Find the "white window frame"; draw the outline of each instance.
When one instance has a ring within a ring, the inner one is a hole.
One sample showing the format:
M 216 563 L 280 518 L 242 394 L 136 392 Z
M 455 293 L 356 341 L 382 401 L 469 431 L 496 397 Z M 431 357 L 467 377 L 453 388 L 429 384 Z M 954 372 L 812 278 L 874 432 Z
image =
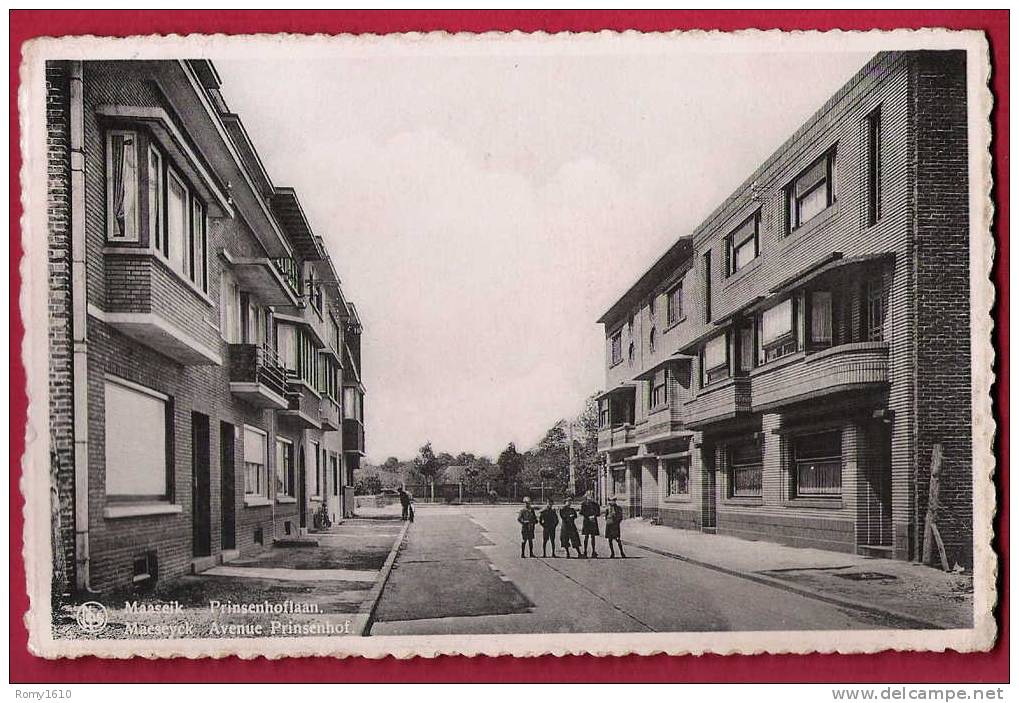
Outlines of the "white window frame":
M 275 467 L 276 483 L 276 497 L 294 498 L 297 489 L 296 482 L 296 469 L 295 464 L 297 460 L 294 444 L 291 440 L 277 436 L 276 441 Z M 282 460 L 287 454 L 284 447 L 290 447 L 288 473 L 282 473 L 284 469 Z
M 269 495 L 268 464 L 268 433 L 261 429 L 250 425 L 243 425 L 244 445 L 246 449 L 246 435 L 248 431 L 260 436 L 263 447 L 262 463 L 257 471 L 256 487 L 255 491 L 248 491 L 247 473 L 250 465 L 258 465 L 258 462 L 251 462 L 245 450 L 244 463 L 245 467 L 244 484 L 244 494 L 246 498 L 256 498 L 267 499 Z M 260 482 L 261 490 L 257 487 Z

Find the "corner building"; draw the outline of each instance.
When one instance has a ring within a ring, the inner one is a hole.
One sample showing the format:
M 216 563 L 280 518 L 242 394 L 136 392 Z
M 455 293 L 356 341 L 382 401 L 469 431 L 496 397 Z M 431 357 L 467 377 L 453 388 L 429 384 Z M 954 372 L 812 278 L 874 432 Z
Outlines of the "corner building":
M 224 101 L 215 67 L 207 61 L 56 61 L 47 63 L 47 116 L 51 476 L 54 484 L 54 583 L 61 591 L 83 593 L 149 586 L 160 579 L 208 568 L 315 530 L 321 510 L 337 521 L 350 510 L 352 464 L 364 450 L 363 425 L 354 445 L 343 444 L 346 419 L 364 417 L 359 356 L 361 325 L 320 236 L 313 231 L 293 190 L 272 184 L 241 122 Z
M 972 486 L 968 173 L 966 64 L 964 52 L 879 53 L 694 231 L 678 240 L 598 321 L 606 326 L 606 391 L 600 398 L 599 448 L 605 460 L 599 491 L 622 498 L 629 513 L 679 528 L 906 560 L 919 559 L 935 444 L 942 447 L 938 523 L 951 562 L 972 565 Z

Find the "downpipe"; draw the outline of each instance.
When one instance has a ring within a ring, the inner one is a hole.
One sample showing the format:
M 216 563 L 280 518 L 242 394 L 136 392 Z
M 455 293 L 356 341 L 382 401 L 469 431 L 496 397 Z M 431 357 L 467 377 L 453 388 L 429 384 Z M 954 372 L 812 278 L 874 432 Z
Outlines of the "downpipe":
M 75 566 L 75 591 L 81 594 L 94 594 L 90 579 L 89 509 L 89 438 L 87 318 L 86 276 L 85 191 L 83 79 L 83 61 L 71 61 L 69 82 L 70 124 L 69 140 L 70 144 L 71 267 L 73 395 Z

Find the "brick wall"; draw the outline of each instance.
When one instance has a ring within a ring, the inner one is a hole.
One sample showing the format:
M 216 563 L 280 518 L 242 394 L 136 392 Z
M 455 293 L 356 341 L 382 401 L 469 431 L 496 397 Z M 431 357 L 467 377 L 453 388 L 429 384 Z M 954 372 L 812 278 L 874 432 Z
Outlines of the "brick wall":
M 968 184 L 968 151 L 965 52 L 924 52 L 914 55 L 916 154 L 916 287 L 917 378 L 916 419 L 918 478 L 916 487 L 921 530 L 928 502 L 930 460 L 934 443 L 942 443 L 944 453 L 938 522 L 951 561 L 972 565 L 972 474 Z
M 74 583 L 74 509 L 73 386 L 71 285 L 69 107 L 69 73 L 67 63 L 52 61 L 46 63 L 47 189 L 48 244 L 48 302 L 49 394 L 51 478 L 55 492 L 53 543 L 54 556 L 53 593 L 61 593 Z

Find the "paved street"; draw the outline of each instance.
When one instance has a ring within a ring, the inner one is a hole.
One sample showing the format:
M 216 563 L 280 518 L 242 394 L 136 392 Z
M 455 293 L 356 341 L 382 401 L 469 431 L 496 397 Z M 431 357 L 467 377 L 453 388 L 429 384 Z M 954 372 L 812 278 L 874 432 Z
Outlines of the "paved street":
M 461 634 L 550 632 L 705 631 L 812 629 L 868 629 L 905 626 L 888 618 L 852 610 L 635 547 L 626 546 L 628 559 L 566 560 L 561 551 L 558 559 L 520 559 L 517 506 L 421 506 L 400 552 L 376 612 L 372 635 L 417 634 Z M 609 545 L 599 538 L 599 555 L 607 558 Z

